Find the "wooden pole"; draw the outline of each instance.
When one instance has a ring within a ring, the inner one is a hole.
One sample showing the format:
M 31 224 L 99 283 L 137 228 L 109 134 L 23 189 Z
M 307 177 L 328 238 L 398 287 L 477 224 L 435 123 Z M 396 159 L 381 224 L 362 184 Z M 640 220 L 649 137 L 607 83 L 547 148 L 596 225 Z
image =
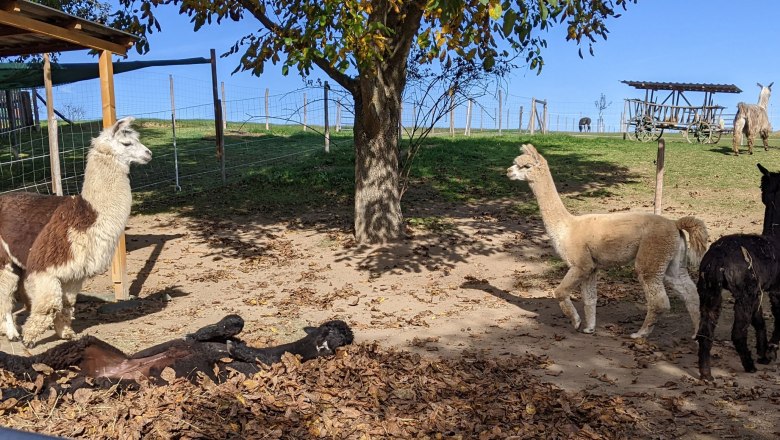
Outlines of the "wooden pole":
M 265 90 L 265 128 L 267 132 L 269 129 L 269 90 L 267 87 Z
M 341 128 L 341 105 L 339 100 L 337 100 L 336 103 L 336 116 L 335 129 L 337 133 L 340 132 Z
M 531 109 L 531 111 L 529 123 L 530 135 L 534 135 L 536 122 L 535 120 L 536 116 L 536 107 L 535 98 L 532 97 L 531 104 L 532 104 Z
M 324 120 L 325 142 L 325 152 L 329 153 L 330 138 L 329 119 L 329 108 L 328 93 L 330 88 L 329 83 L 325 80 L 324 91 Z
M 101 51 L 99 59 L 99 65 L 101 92 L 103 127 L 106 128 L 111 127 L 116 121 L 116 110 L 113 75 L 112 52 L 106 51 Z M 113 285 L 115 297 L 116 301 L 129 299 L 129 285 L 127 273 L 126 252 L 126 243 L 125 234 L 123 233 L 119 240 L 113 256 L 111 268 Z
M 519 118 L 518 133 L 522 132 L 523 114 L 523 106 L 520 106 L 519 114 Z
M 472 102 L 473 101 L 469 100 L 467 105 L 466 126 L 466 127 L 464 131 L 464 135 L 469 136 L 471 135 L 471 122 L 472 106 Z
M 500 136 L 502 133 L 502 123 L 503 107 L 502 90 L 498 89 L 498 112 L 497 116 L 498 122 L 498 132 Z
M 37 89 L 33 87 L 32 92 L 32 96 L 33 110 L 35 129 L 36 131 L 40 129 L 39 113 L 38 104 L 37 93 Z
M 226 182 L 225 167 L 224 142 L 223 121 L 222 108 L 218 93 L 218 85 L 216 59 L 215 49 L 210 49 L 211 61 L 212 85 L 212 90 L 214 107 L 215 121 L 216 147 L 216 153 L 217 157 L 220 161 L 222 180 L 223 186 Z
M 44 75 L 44 83 L 47 102 L 48 140 L 49 146 L 50 164 L 52 184 L 51 192 L 61 197 L 63 194 L 61 176 L 61 170 L 59 156 L 58 136 L 57 121 L 54 115 L 53 102 L 53 95 L 51 75 L 51 67 L 49 54 L 45 52 L 43 69 Z
M 657 165 L 656 178 L 656 183 L 654 203 L 654 214 L 660 215 L 662 210 L 662 198 L 663 188 L 664 170 L 665 148 L 665 140 L 662 138 L 658 140 L 658 147 L 656 165 Z
M 548 123 L 548 109 L 546 99 L 543 104 L 543 110 L 542 125 L 542 132 L 543 134 L 547 134 L 548 130 L 547 131 Z

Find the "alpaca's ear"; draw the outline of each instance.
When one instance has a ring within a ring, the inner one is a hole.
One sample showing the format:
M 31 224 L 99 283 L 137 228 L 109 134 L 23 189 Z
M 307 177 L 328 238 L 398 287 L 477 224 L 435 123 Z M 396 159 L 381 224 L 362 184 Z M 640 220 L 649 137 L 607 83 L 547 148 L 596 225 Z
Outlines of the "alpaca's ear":
M 770 91 L 771 91 L 771 90 L 773 83 L 772 81 L 767 87 Z
M 769 177 L 770 173 L 768 170 L 759 163 L 756 165 L 763 175 Z
M 309 335 L 315 334 L 319 329 L 319 327 L 315 327 L 307 326 L 303 328 L 303 329 L 306 334 Z
M 532 144 L 524 144 L 522 147 L 523 152 L 529 155 L 536 163 L 540 162 L 540 155 Z
M 760 88 L 763 88 L 763 85 L 762 84 L 757 82 L 757 86 Z
M 131 124 L 136 118 L 129 116 L 119 120 L 113 125 L 112 130 L 112 134 L 115 135 L 125 129 L 129 128 Z

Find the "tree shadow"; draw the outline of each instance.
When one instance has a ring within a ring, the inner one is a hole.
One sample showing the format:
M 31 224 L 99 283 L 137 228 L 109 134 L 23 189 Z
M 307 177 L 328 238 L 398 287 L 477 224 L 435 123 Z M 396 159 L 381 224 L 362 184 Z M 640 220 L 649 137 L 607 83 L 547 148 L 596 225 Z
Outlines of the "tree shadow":
M 153 246 L 151 254 L 142 267 L 137 273 L 129 288 L 129 294 L 133 297 L 138 297 L 142 287 L 155 267 L 166 243 L 169 241 L 184 237 L 184 234 L 174 234 L 170 235 L 162 234 L 146 234 L 144 235 L 126 234 L 126 250 L 128 253 L 142 249 L 148 246 Z

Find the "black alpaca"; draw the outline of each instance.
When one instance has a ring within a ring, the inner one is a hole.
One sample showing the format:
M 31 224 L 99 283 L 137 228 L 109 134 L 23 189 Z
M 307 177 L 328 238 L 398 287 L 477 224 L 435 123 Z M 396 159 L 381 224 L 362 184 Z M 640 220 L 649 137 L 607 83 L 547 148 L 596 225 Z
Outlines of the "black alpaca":
M 591 131 L 591 118 L 587 117 L 582 117 L 579 121 L 579 131 L 582 132 L 584 131 L 589 132 Z
M 287 352 L 301 356 L 304 361 L 319 357 L 333 354 L 337 348 L 353 343 L 353 333 L 344 321 L 329 321 L 317 327 L 304 327 L 307 336 L 294 342 L 274 347 L 253 348 L 234 337 L 243 330 L 244 321 L 239 315 L 228 315 L 216 324 L 210 325 L 182 338 L 160 344 L 129 356 L 111 345 L 97 338 L 90 336 L 60 344 L 38 355 L 27 357 L 0 352 L 0 368 L 20 376 L 33 375 L 33 364 L 45 364 L 56 370 L 64 370 L 74 366 L 79 368 L 80 375 L 96 379 L 102 384 L 120 383 L 131 384 L 142 377 L 159 378 L 165 367 L 170 367 L 176 372 L 176 376 L 194 380 L 198 371 L 214 379 L 219 379 L 214 373 L 214 366 L 222 364 L 222 359 L 229 358 L 233 360 L 225 366 L 250 375 L 260 370 L 257 362 L 271 364 L 279 361 L 283 354 Z M 222 368 L 220 376 L 225 376 Z
M 762 175 L 761 180 L 762 201 L 765 206 L 764 225 L 762 235 L 748 234 L 727 235 L 714 242 L 702 258 L 699 269 L 699 279 L 697 285 L 700 301 L 701 320 L 697 338 L 699 344 L 698 361 L 701 380 L 712 380 L 710 357 L 713 335 L 720 313 L 723 289 L 730 290 L 734 299 L 734 320 L 731 337 L 746 372 L 755 372 L 756 368 L 747 343 L 748 327 L 752 324 L 756 333 L 756 346 L 759 364 L 768 364 L 776 358 L 780 334 L 780 172 L 770 172 L 758 163 Z M 769 296 L 775 323 L 771 339 L 767 343 L 767 333 L 760 302 L 765 294 Z

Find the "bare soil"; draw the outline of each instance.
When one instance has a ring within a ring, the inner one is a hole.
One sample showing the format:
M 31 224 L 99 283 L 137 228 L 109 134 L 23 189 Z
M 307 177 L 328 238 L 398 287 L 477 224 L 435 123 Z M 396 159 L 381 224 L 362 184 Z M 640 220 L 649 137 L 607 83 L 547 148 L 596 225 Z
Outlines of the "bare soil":
M 544 360 L 531 373 L 568 391 L 620 396 L 640 406 L 657 423 L 674 427 L 680 438 L 777 438 L 780 421 L 780 379 L 776 365 L 762 366 L 757 374 L 744 373 L 730 342 L 731 303 L 727 301 L 716 333 L 714 367 L 715 385 L 699 382 L 692 325 L 680 299 L 672 296 L 672 310 L 661 318 L 649 340 L 631 340 L 628 335 L 639 327 L 644 317 L 644 298 L 629 268 L 603 273 L 599 283 L 598 325 L 595 335 L 578 334 L 563 316 L 551 294 L 566 269 L 556 260 L 539 217 L 514 215 L 509 201 L 467 205 L 445 204 L 422 194 L 408 196 L 406 216 L 441 218 L 427 228 L 413 227 L 404 242 L 375 248 L 357 248 L 350 235 L 348 213 L 311 212 L 282 220 L 273 215 L 247 215 L 217 220 L 170 214 L 132 216 L 127 231 L 127 257 L 131 293 L 138 298 L 118 307 L 106 301 L 112 289 L 109 273 L 86 283 L 73 326 L 78 333 L 96 335 L 129 353 L 184 334 L 236 312 L 248 321 L 242 337 L 255 346 L 283 342 L 302 336 L 302 327 L 330 319 L 344 319 L 353 326 L 357 343 L 372 343 L 418 353 L 427 358 L 461 358 L 466 353 L 480 352 L 493 358 L 530 354 Z M 707 222 L 713 240 L 726 233 L 760 232 L 761 213 L 691 213 L 678 206 L 668 206 L 664 214 L 672 218 L 693 214 Z M 632 209 L 648 211 L 652 208 L 623 200 L 606 200 L 602 211 Z M 1 340 L 0 351 L 26 353 L 22 345 Z M 33 350 L 37 353 L 58 343 L 51 335 Z

